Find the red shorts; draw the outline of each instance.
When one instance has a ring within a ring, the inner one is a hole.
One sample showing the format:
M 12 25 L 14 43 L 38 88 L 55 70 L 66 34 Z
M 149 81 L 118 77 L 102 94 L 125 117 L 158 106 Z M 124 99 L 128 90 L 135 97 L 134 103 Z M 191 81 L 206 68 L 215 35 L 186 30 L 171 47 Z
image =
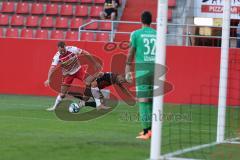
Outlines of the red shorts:
M 63 77 L 63 82 L 62 80 L 63 85 L 68 85 L 72 84 L 72 83 L 75 78 L 81 80 L 82 82 L 85 78 L 87 71 L 88 65 L 82 65 L 81 67 L 75 74 L 71 75 L 67 75 Z

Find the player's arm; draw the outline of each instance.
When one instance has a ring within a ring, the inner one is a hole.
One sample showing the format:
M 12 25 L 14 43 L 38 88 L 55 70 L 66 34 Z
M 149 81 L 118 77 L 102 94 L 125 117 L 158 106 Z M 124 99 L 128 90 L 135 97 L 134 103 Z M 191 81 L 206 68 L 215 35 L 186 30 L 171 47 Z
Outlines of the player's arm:
M 127 58 L 125 69 L 125 78 L 127 82 L 131 83 L 132 81 L 132 76 L 131 71 L 132 63 L 134 59 L 136 53 L 135 42 L 135 37 L 133 33 L 131 36 L 131 40 L 130 40 L 131 42 L 131 46 L 129 50 L 129 52 Z
M 97 70 L 100 71 L 102 70 L 102 66 L 98 63 L 88 51 L 84 50 L 83 51 L 82 49 L 81 54 L 86 56 L 94 65 Z
M 50 78 L 53 72 L 55 71 L 56 67 L 57 66 L 51 65 L 48 72 L 48 77 L 46 81 L 44 82 L 45 86 L 49 86 L 50 80 Z
M 52 74 L 55 70 L 56 69 L 58 64 L 59 64 L 59 55 L 56 54 L 53 59 L 52 63 L 49 69 L 48 74 L 47 80 L 44 82 L 45 86 L 49 86 L 50 80 Z

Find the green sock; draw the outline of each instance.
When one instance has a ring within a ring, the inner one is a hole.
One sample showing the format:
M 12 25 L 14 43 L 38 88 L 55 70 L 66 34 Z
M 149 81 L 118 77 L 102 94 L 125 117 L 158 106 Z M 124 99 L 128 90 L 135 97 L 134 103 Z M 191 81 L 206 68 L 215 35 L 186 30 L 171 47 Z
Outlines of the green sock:
M 143 129 L 151 128 L 152 114 L 152 102 L 139 102 L 139 108 L 140 116 L 140 120 L 142 124 Z

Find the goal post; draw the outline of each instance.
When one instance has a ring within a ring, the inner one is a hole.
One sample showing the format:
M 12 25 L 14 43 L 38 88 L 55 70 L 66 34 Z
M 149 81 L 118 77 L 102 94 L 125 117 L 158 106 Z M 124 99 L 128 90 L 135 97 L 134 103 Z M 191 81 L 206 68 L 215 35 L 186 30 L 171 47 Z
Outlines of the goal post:
M 157 21 L 157 29 L 156 48 L 155 63 L 158 64 L 165 66 L 166 52 L 166 38 L 168 10 L 168 0 L 158 0 Z M 156 115 L 154 116 L 152 116 L 152 135 L 151 144 L 150 159 L 153 160 L 159 160 L 161 155 L 161 147 L 162 129 L 162 125 L 161 114 L 163 114 L 163 95 L 155 96 L 158 95 L 154 93 L 153 102 L 153 111 L 151 115 Z M 157 80 L 158 82 L 159 80 L 157 76 L 154 79 L 154 84 L 157 84 Z M 163 75 L 160 79 L 165 82 L 165 75 Z M 155 68 L 155 75 L 159 75 L 157 73 L 159 70 Z M 161 90 L 164 90 L 164 87 L 162 87 Z M 163 91 L 159 93 L 164 93 Z M 156 116 L 158 116 L 157 118 L 155 117 Z M 158 85 L 153 85 L 156 86 Z
M 219 144 L 220 143 L 224 141 L 225 127 L 226 108 L 227 94 L 227 88 L 228 74 L 228 70 L 229 50 L 229 43 L 230 37 L 229 39 L 230 33 L 230 26 L 231 6 L 231 0 L 224 0 L 223 16 L 222 35 L 221 53 L 220 68 L 220 75 L 219 88 L 218 107 L 218 115 L 217 132 L 217 136 L 216 140 Z
M 171 159 L 182 159 L 176 157 L 178 156 L 187 153 L 218 145 L 219 144 L 240 144 L 236 135 L 232 136 L 225 136 L 227 132 L 229 132 L 228 124 L 231 119 L 235 119 L 233 123 L 240 123 L 240 108 L 236 108 L 237 113 L 233 113 L 227 114 L 229 110 L 227 107 L 228 78 L 229 62 L 229 51 L 230 29 L 231 0 L 223 0 L 224 2 L 223 11 L 222 38 L 220 62 L 220 78 L 216 77 L 220 84 L 215 88 L 215 86 L 202 86 L 210 89 L 219 89 L 215 96 L 217 100 L 217 107 L 209 105 L 208 106 L 204 106 L 192 104 L 187 108 L 197 116 L 195 126 L 192 124 L 183 125 L 179 123 L 172 124 L 162 121 L 165 119 L 155 116 L 160 116 L 165 113 L 163 105 L 164 103 L 163 99 L 164 95 L 156 96 L 155 93 L 153 99 L 152 128 L 152 135 L 150 151 L 150 160 Z M 156 59 L 156 63 L 165 66 L 166 56 L 166 39 L 168 4 L 168 0 L 158 0 L 157 24 Z M 166 150 L 163 151 L 163 141 L 169 141 L 166 144 L 174 143 L 177 138 L 178 143 L 185 139 L 189 140 L 191 144 L 181 144 L 179 148 L 176 144 L 171 148 L 173 150 L 166 152 Z M 169 134 L 164 135 L 164 124 L 166 123 L 170 124 L 168 129 Z M 180 108 L 180 113 L 185 113 L 186 107 L 185 105 L 184 107 Z M 201 135 L 197 142 L 192 138 L 197 135 Z M 165 75 L 160 78 L 160 80 L 165 81 Z M 154 81 L 154 85 L 159 80 L 155 78 Z M 168 138 L 167 136 L 172 136 L 172 138 Z M 155 68 L 155 76 L 157 72 Z M 202 134 L 204 132 L 207 134 Z

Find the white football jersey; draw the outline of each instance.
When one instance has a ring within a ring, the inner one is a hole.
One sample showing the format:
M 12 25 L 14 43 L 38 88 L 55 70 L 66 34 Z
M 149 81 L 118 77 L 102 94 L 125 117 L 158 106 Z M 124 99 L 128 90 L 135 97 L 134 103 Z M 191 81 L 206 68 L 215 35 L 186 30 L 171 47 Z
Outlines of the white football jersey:
M 76 73 L 81 67 L 80 63 L 78 59 L 78 54 L 79 56 L 82 52 L 82 49 L 72 46 L 66 46 L 66 53 L 63 55 L 58 52 L 57 52 L 53 58 L 52 65 L 55 66 L 59 64 L 61 65 L 63 73 L 63 75 L 72 75 Z

